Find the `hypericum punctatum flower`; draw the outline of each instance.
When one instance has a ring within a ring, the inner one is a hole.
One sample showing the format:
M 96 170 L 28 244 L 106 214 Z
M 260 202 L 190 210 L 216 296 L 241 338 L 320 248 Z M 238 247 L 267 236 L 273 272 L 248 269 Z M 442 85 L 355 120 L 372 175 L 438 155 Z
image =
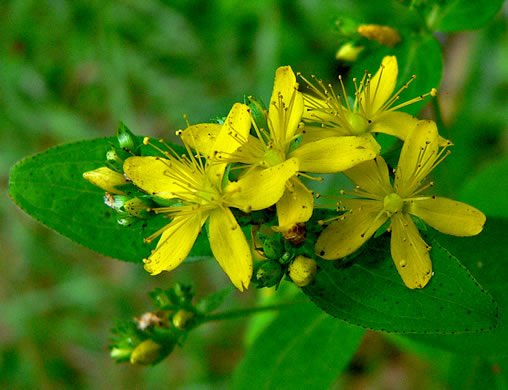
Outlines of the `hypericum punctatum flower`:
M 322 81 L 316 79 L 317 86 L 302 77 L 314 94 L 304 94 L 305 110 L 303 118 L 306 123 L 304 142 L 310 142 L 332 136 L 349 136 L 353 135 L 370 139 L 372 146 L 377 153 L 380 148 L 371 133 L 384 133 L 405 140 L 409 131 L 416 125 L 418 119 L 406 113 L 396 110 L 422 100 L 429 95 L 434 96 L 438 93 L 434 88 L 429 92 L 403 103 L 395 104 L 400 99 L 400 93 L 406 89 L 416 76 L 412 77 L 404 86 L 394 93 L 397 80 L 398 70 L 397 60 L 395 56 L 385 56 L 379 69 L 373 77 L 366 72 L 359 82 L 354 77 L 355 93 L 354 103 L 351 105 L 341 76 L 339 76 L 341 91 L 337 93 L 330 84 L 326 86 Z M 448 142 L 440 137 L 440 143 L 443 147 Z
M 208 231 L 211 249 L 215 257 L 234 285 L 241 291 L 248 288 L 252 273 L 252 258 L 249 245 L 230 208 L 234 207 L 247 212 L 266 208 L 277 202 L 283 194 L 286 180 L 298 171 L 298 160 L 290 159 L 279 166 L 265 170 L 257 183 L 249 177 L 245 177 L 235 182 L 223 181 L 226 163 L 216 163 L 204 162 L 201 155 L 194 156 L 189 149 L 189 155 L 179 156 L 175 153 L 165 152 L 166 158 L 158 157 L 129 157 L 124 164 L 124 172 L 136 186 L 148 193 L 164 199 L 179 199 L 180 203 L 174 206 L 153 208 L 152 212 L 165 214 L 172 218 L 171 222 L 145 240 L 149 242 L 161 235 L 156 248 L 145 262 L 145 269 L 153 275 L 174 269 L 184 261 L 191 249 L 205 221 L 209 219 Z M 251 121 L 248 106 L 235 103 L 216 138 L 213 149 L 232 153 L 240 144 L 229 134 L 234 133 L 246 138 L 250 129 Z
M 240 163 L 246 170 L 242 177 L 252 177 L 253 182 L 260 182 L 260 176 L 266 176 L 266 170 L 281 167 L 291 159 L 298 159 L 299 172 L 293 174 L 285 184 L 286 190 L 276 205 L 279 224 L 278 230 L 284 233 L 293 228 L 296 224 L 307 221 L 312 216 L 314 200 L 312 193 L 299 179 L 297 175 L 312 178 L 303 172 L 318 173 L 329 173 L 338 172 L 375 157 L 375 153 L 370 148 L 369 141 L 356 137 L 333 137 L 299 146 L 295 145 L 295 141 L 302 135 L 301 119 L 304 107 L 302 94 L 298 90 L 295 74 L 289 66 L 277 68 L 273 90 L 267 115 L 267 129 L 260 128 L 252 121 L 257 137 L 232 134 L 241 145 L 235 151 L 217 150 L 215 160 L 230 163 Z M 216 125 L 208 124 L 194 125 L 184 131 L 183 138 L 192 137 L 197 140 L 197 147 L 203 154 L 210 153 L 208 142 L 215 137 L 218 130 Z
M 402 149 L 393 185 L 390 181 L 388 168 L 382 157 L 364 163 L 344 172 L 357 186 L 352 194 L 362 198 L 348 198 L 340 201 L 338 205 L 349 210 L 329 224 L 318 238 L 316 245 L 316 254 L 326 259 L 336 259 L 344 257 L 356 251 L 389 219 L 391 231 L 391 254 L 398 271 L 407 287 L 412 288 L 423 288 L 432 277 L 432 265 L 429 253 L 430 248 L 421 237 L 411 215 L 421 218 L 426 223 L 442 233 L 460 236 L 472 236 L 481 232 L 486 219 L 484 214 L 472 206 L 446 198 L 421 194 L 434 183 L 422 184 L 427 175 L 450 153 L 439 147 L 439 137 L 435 123 L 431 121 L 420 121 L 407 137 Z

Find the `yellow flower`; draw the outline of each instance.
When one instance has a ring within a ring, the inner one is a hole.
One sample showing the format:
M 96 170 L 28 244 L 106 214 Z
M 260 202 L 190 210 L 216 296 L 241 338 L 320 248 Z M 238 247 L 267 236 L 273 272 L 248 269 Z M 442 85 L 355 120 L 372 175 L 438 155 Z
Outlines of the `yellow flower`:
M 439 149 L 439 138 L 436 126 L 433 121 L 420 121 L 407 137 L 402 149 L 393 185 L 391 184 L 387 165 L 380 156 L 373 160 L 359 165 L 344 173 L 357 185 L 353 193 L 361 198 L 342 199 L 340 205 L 349 210 L 327 226 L 318 239 L 316 245 L 316 253 L 326 259 L 336 259 L 349 255 L 361 247 L 389 218 L 391 230 L 391 254 L 398 271 L 407 287 L 412 288 L 423 288 L 432 277 L 432 265 L 429 253 L 430 248 L 420 236 L 411 215 L 417 216 L 433 228 L 443 233 L 459 236 L 470 236 L 478 234 L 482 229 L 486 218 L 482 212 L 466 204 L 443 197 L 423 195 L 423 191 L 432 185 L 432 182 L 426 185 L 421 184 L 427 176 L 448 154 L 444 148 Z
M 410 129 L 416 125 L 418 119 L 406 113 L 395 111 L 403 107 L 422 100 L 429 95 L 435 96 L 437 92 L 434 88 L 428 93 L 400 104 L 394 105 L 399 99 L 400 93 L 407 88 L 415 76 L 394 94 L 398 72 L 397 60 L 395 56 L 385 56 L 382 61 L 380 68 L 373 77 L 369 74 L 365 73 L 359 84 L 354 78 L 355 90 L 355 97 L 354 104 L 350 104 L 341 76 L 339 77 L 342 93 L 336 93 L 331 85 L 326 86 L 321 80 L 317 81 L 318 87 L 302 77 L 314 94 L 303 94 L 306 108 L 303 118 L 306 123 L 304 142 L 310 142 L 332 136 L 349 136 L 354 135 L 369 139 L 375 152 L 379 152 L 380 148 L 371 133 L 385 133 L 405 140 Z M 446 145 L 447 141 L 440 138 L 441 147 Z
M 220 161 L 231 163 L 241 163 L 247 170 L 243 177 L 250 176 L 253 183 L 261 183 L 260 176 L 266 176 L 266 171 L 286 164 L 286 161 L 294 159 L 298 160 L 299 170 L 285 180 L 286 190 L 276 205 L 280 231 L 287 232 L 298 223 L 307 221 L 312 215 L 314 201 L 312 192 L 298 179 L 297 175 L 309 177 L 302 172 L 319 173 L 329 173 L 338 172 L 375 157 L 375 153 L 369 148 L 369 141 L 356 137 L 333 137 L 295 147 L 295 142 L 302 134 L 301 120 L 304 107 L 302 94 L 298 90 L 295 74 L 289 66 L 277 68 L 273 90 L 267 115 L 268 129 L 259 129 L 253 120 L 253 124 L 257 137 L 233 134 L 241 146 L 233 152 L 217 149 L 213 152 L 208 145 L 210 140 L 215 138 L 218 131 L 218 125 L 202 124 L 189 127 L 183 134 L 183 139 L 192 138 L 197 140 L 196 147 L 203 153 Z
M 134 184 L 146 192 L 164 199 L 180 199 L 179 205 L 154 208 L 153 212 L 166 214 L 172 218 L 172 222 L 145 240 L 149 242 L 161 235 L 156 248 L 145 262 L 145 269 L 153 275 L 174 269 L 184 261 L 191 249 L 205 221 L 209 219 L 208 231 L 211 249 L 215 257 L 234 285 L 241 291 L 248 288 L 252 273 L 252 259 L 249 244 L 229 207 L 235 207 L 247 212 L 266 208 L 277 202 L 283 194 L 285 181 L 296 173 L 299 165 L 296 159 L 289 159 L 284 164 L 265 170 L 259 183 L 255 183 L 248 177 L 223 185 L 226 163 L 203 163 L 201 154 L 178 157 L 177 153 L 172 154 L 168 152 L 166 158 L 154 157 L 129 157 L 124 164 L 124 171 Z M 217 136 L 212 149 L 232 153 L 240 144 L 230 135 L 233 131 L 240 136 L 246 137 L 250 129 L 251 121 L 248 107 L 242 104 L 235 104 Z

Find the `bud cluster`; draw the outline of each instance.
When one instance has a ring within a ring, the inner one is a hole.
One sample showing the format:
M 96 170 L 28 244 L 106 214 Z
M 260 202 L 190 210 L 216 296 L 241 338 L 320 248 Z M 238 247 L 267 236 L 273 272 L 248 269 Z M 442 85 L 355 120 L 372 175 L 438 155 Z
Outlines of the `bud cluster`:
M 209 321 L 209 314 L 219 307 L 232 290 L 228 288 L 205 297 L 194 304 L 194 293 L 190 285 L 178 283 L 173 287 L 166 290 L 158 288 L 149 293 L 155 307 L 154 311 L 147 312 L 128 321 L 118 321 L 112 332 L 112 338 L 113 344 L 110 348 L 110 355 L 117 362 L 127 362 L 140 365 L 152 365 L 158 363 L 170 354 L 177 345 L 181 346 L 189 332 L 203 323 Z
M 298 229 L 298 239 L 293 241 L 286 238 L 282 233 L 276 233 L 268 234 L 257 232 L 257 240 L 261 246 L 258 252 L 265 259 L 256 263 L 253 278 L 254 282 L 258 288 L 269 287 L 274 287 L 277 289 L 285 276 L 295 284 L 300 287 L 304 287 L 312 281 L 317 271 L 312 239 L 306 240 L 305 229 L 305 225 L 301 224 Z
M 176 345 L 181 345 L 186 335 L 198 322 L 203 315 L 192 305 L 192 299 L 194 295 L 190 286 L 177 283 L 176 287 L 167 290 L 157 289 L 149 293 L 157 310 L 145 313 L 128 321 L 120 321 L 112 331 L 114 344 L 110 348 L 110 355 L 117 362 L 129 362 L 133 364 L 146 365 L 152 365 L 158 363 L 172 352 Z

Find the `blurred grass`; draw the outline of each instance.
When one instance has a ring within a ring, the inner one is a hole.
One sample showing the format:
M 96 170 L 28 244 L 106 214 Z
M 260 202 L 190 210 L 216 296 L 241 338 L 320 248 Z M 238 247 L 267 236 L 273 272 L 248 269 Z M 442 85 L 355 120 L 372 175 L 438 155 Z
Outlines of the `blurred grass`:
M 166 287 L 177 280 L 196 281 L 200 294 L 219 288 L 226 280 L 215 264 L 191 264 L 174 273 L 151 279 L 140 267 L 103 258 L 45 229 L 18 210 L 6 197 L 8 170 L 20 158 L 59 143 L 112 134 L 120 119 L 138 134 L 168 137 L 185 124 L 182 114 L 187 113 L 192 124 L 227 113 L 231 105 L 247 94 L 270 97 L 275 67 L 290 63 L 295 70 L 332 80 L 340 66 L 333 58 L 338 45 L 334 21 L 343 14 L 367 22 L 381 22 L 394 19 L 406 10 L 389 1 L 314 1 L 264 0 L 253 2 L 235 0 L 205 1 L 126 0 L 119 2 L 92 0 L 7 0 L 0 5 L 0 186 L 0 240 L 4 258 L 0 265 L 0 387 L 21 389 L 92 388 L 224 388 L 241 354 L 241 321 L 235 321 L 219 326 L 211 326 L 192 334 L 182 351 L 178 349 L 169 359 L 153 369 L 114 364 L 107 354 L 108 334 L 115 318 L 129 318 L 150 309 L 146 292 L 155 287 Z M 439 175 L 447 179 L 443 192 L 455 192 L 464 180 L 461 169 L 472 170 L 506 156 L 508 53 L 506 20 L 500 17 L 488 30 L 456 38 L 463 39 L 468 62 L 455 83 L 456 92 L 450 94 L 457 106 L 449 110 L 449 132 L 457 146 Z M 454 75 L 455 69 L 447 68 L 444 75 Z M 465 53 L 445 52 L 453 58 Z M 447 47 L 457 47 L 452 39 L 447 41 Z M 239 298 L 252 302 L 252 294 Z

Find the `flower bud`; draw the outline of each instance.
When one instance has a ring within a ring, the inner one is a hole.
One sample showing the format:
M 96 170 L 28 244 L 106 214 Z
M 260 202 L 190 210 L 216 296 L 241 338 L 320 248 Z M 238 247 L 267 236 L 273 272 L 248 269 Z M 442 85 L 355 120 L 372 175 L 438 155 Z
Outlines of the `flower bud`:
M 125 194 L 120 190 L 116 189 L 116 186 L 127 184 L 128 182 L 123 175 L 110 169 L 106 167 L 102 167 L 97 169 L 83 173 L 83 178 L 92 184 L 110 193 L 115 194 Z
M 124 203 L 123 207 L 126 212 L 131 216 L 142 218 L 146 216 L 146 213 L 144 216 L 143 213 L 147 211 L 147 206 L 141 199 L 137 198 L 133 198 Z
M 340 47 L 336 54 L 336 59 L 351 62 L 355 62 L 357 59 L 360 52 L 363 51 L 364 47 L 362 46 L 356 46 L 350 42 L 347 42 Z
M 256 282 L 258 287 L 272 287 L 277 285 L 280 281 L 283 275 L 283 271 L 281 265 L 276 261 L 270 260 L 266 260 L 257 264 L 257 269 L 255 273 Z
M 293 280 L 294 284 L 300 287 L 303 287 L 309 284 L 314 278 L 316 274 L 317 270 L 317 266 L 315 260 L 304 256 L 297 256 L 289 267 L 288 269 L 290 278 Z
M 374 40 L 383 45 L 390 47 L 394 47 L 397 43 L 401 41 L 401 38 L 397 31 L 391 27 L 374 24 L 359 25 L 357 29 L 358 34 L 365 37 L 370 40 Z
M 122 171 L 123 165 L 123 159 L 119 156 L 117 151 L 113 148 L 106 152 L 106 156 L 107 164 L 108 166 L 113 168 L 118 171 Z
M 122 348 L 116 347 L 115 347 L 111 349 L 110 354 L 111 358 L 113 358 L 117 363 L 127 361 L 129 361 L 130 357 L 132 353 L 133 349 L 129 347 Z
M 120 122 L 116 132 L 117 137 L 120 147 L 125 150 L 134 151 L 136 147 L 139 143 L 136 138 L 136 137 L 128 128 L 123 122 Z
M 284 252 L 284 248 L 279 234 L 269 237 L 260 234 L 260 239 L 262 242 L 263 248 L 263 252 L 265 256 L 271 259 L 279 259 Z
M 188 327 L 195 315 L 193 312 L 190 312 L 183 309 L 179 309 L 174 315 L 172 321 L 172 322 L 176 329 L 184 330 Z
M 147 339 L 139 344 L 132 352 L 130 359 L 131 364 L 148 365 L 153 364 L 159 361 L 168 354 L 165 352 L 163 347 L 159 344 L 150 339 Z

